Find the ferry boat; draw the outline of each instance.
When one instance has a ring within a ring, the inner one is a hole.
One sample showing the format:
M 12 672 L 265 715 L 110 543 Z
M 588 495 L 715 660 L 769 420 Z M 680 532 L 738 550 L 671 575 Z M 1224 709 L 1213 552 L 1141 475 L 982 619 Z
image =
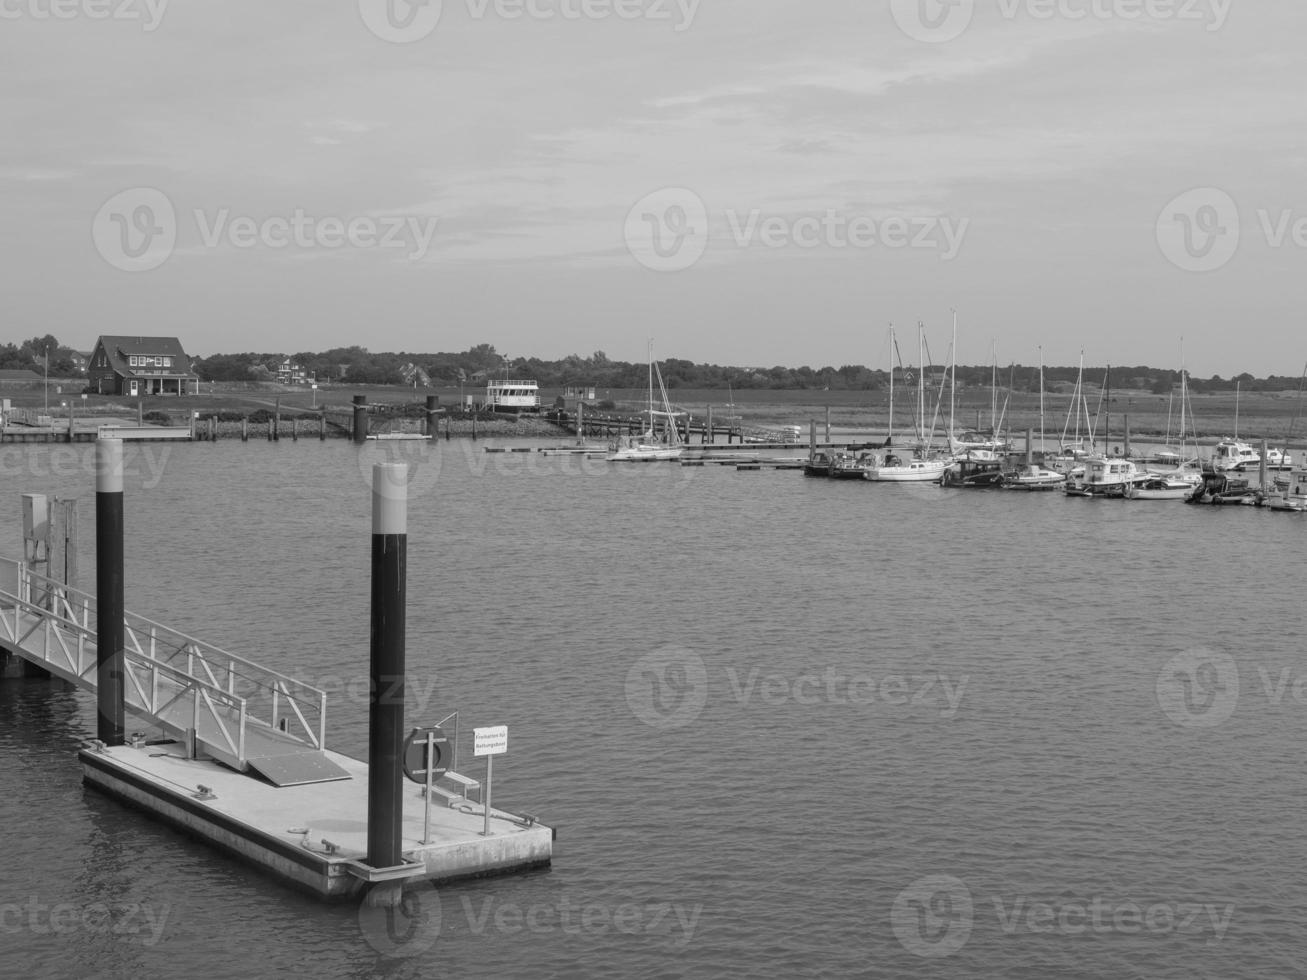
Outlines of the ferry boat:
M 538 383 L 533 380 L 489 379 L 487 384 L 485 409 L 493 412 L 516 413 L 530 412 L 537 414 L 540 410 L 540 399 Z

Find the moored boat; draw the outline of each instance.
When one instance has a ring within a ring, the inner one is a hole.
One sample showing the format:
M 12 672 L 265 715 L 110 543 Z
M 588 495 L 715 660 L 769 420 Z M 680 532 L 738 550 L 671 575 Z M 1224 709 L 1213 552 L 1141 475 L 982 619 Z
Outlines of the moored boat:
M 1002 480 L 1003 457 L 997 451 L 982 449 L 973 449 L 954 457 L 953 461 L 947 465 L 941 478 L 941 485 L 948 487 L 973 488 L 986 488 L 999 486 Z
M 1016 470 L 1002 474 L 999 485 L 1006 489 L 1036 491 L 1060 490 L 1064 488 L 1067 482 L 1067 474 L 1032 463 L 1019 466 Z
M 865 479 L 877 482 L 938 482 L 944 474 L 947 464 L 943 458 L 924 456 L 911 456 L 890 450 L 864 471 Z
M 876 464 L 877 460 L 875 453 L 868 451 L 859 453 L 843 452 L 835 454 L 830 464 L 827 475 L 833 479 L 864 479 L 866 472 Z

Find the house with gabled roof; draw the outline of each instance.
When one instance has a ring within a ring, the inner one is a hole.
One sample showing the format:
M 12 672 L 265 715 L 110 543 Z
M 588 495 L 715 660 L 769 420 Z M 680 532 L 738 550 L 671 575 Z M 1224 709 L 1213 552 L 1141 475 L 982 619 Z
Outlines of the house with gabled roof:
M 136 396 L 199 394 L 199 379 L 191 367 L 191 361 L 176 337 L 112 336 L 102 335 L 92 351 L 87 371 L 89 387 L 101 394 Z

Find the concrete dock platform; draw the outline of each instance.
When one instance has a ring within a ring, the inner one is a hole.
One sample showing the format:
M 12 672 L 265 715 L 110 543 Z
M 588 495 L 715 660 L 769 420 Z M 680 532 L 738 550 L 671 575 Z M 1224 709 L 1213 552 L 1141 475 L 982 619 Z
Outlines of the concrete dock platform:
M 349 773 L 350 779 L 279 787 L 252 775 L 239 773 L 210 759 L 188 759 L 182 743 L 85 748 L 78 753 L 86 784 L 139 808 L 262 869 L 285 882 L 325 899 L 360 898 L 373 884 L 418 881 L 437 882 L 515 872 L 550 865 L 553 829 L 523 816 L 491 808 L 490 836 L 482 836 L 485 818 L 481 804 L 464 798 L 433 794 L 430 843 L 423 843 L 425 805 L 420 784 L 406 783 L 403 801 L 401 866 L 376 870 L 367 865 L 368 764 L 327 750 L 323 755 Z

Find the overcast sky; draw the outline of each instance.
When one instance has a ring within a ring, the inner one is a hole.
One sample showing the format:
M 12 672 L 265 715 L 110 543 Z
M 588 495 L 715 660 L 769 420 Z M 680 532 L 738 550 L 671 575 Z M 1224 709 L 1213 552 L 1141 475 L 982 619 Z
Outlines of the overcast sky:
M 943 361 L 956 308 L 961 363 L 1046 363 L 1141 364 L 1178 368 L 1181 352 L 1194 375 L 1300 374 L 1307 352 L 1300 324 L 1307 264 L 1307 5 L 1297 0 L 576 0 L 340 0 L 0 0 L 1 257 L 7 341 L 49 332 L 85 351 L 100 333 L 177 334 L 190 352 L 318 350 L 357 343 L 372 350 L 453 351 L 486 341 L 513 357 L 592 353 L 640 362 L 651 336 L 658 356 L 749 366 L 885 364 L 890 322 L 911 362 L 921 319 L 936 361 Z

